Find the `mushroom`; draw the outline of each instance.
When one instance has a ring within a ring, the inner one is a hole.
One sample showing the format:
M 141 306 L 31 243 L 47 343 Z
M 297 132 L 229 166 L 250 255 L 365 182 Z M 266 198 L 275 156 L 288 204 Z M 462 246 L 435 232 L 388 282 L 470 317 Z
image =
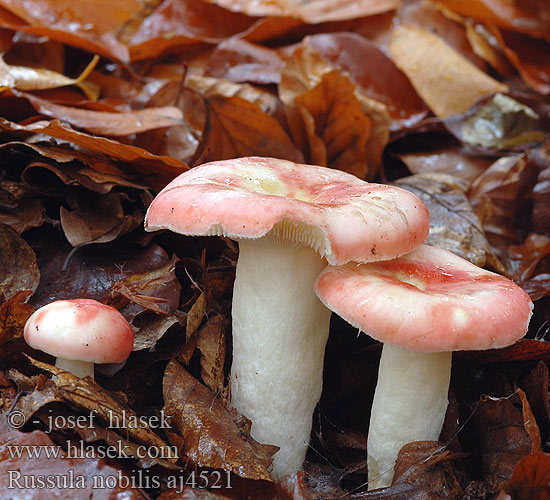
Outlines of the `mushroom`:
M 252 436 L 258 441 L 279 446 L 272 469 L 273 477 L 281 477 L 299 469 L 304 459 L 310 436 L 313 412 L 321 394 L 324 351 L 328 336 L 330 313 L 318 300 L 313 289 L 316 277 L 328 262 L 336 264 L 351 260 L 366 261 L 394 258 L 418 246 L 428 235 L 428 214 L 421 201 L 405 190 L 384 185 L 370 184 L 342 171 L 269 158 L 242 158 L 208 163 L 192 169 L 176 178 L 162 190 L 149 207 L 145 224 L 148 231 L 164 229 L 187 235 L 225 236 L 238 241 L 239 251 L 233 295 L 232 313 L 233 357 L 230 380 L 233 407 L 252 420 Z
M 392 481 L 395 461 L 402 446 L 411 441 L 438 440 L 447 408 L 452 352 L 458 350 L 479 350 L 506 347 L 525 335 L 532 311 L 532 303 L 528 295 L 518 286 L 506 278 L 480 268 L 446 250 L 424 245 L 402 257 L 391 261 L 357 265 L 329 266 L 320 275 L 316 283 L 316 294 L 325 305 L 355 327 L 384 343 L 370 421 L 367 449 L 368 453 L 369 489 L 389 486 Z
M 56 300 L 36 310 L 28 319 L 24 328 L 24 338 L 29 346 L 56 357 L 56 366 L 81 378 L 88 376 L 94 379 L 94 363 L 119 363 L 125 361 L 132 351 L 134 337 L 132 328 L 120 312 L 112 307 L 91 299 Z

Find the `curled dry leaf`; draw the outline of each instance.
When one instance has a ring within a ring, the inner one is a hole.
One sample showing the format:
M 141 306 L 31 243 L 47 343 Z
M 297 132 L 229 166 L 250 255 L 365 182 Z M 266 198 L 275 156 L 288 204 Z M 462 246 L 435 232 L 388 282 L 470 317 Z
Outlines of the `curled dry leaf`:
M 404 162 L 412 174 L 431 173 L 439 173 L 453 175 L 469 185 L 491 165 L 492 160 L 489 158 L 469 154 L 460 147 L 447 147 L 431 151 L 412 153 L 408 153 L 397 155 L 400 160 Z
M 99 61 L 99 57 L 95 56 L 78 78 L 69 78 L 52 70 L 44 69 L 37 69 L 29 67 L 10 65 L 6 64 L 2 57 L 0 60 L 0 87 L 29 91 L 42 90 L 74 85 L 80 88 L 86 95 L 89 99 L 96 99 L 97 95 L 90 90 L 90 86 L 86 85 L 84 81 Z
M 33 227 L 40 227 L 45 221 L 45 208 L 42 200 L 36 197 L 35 193 L 22 183 L 7 180 L 5 181 L 0 181 L 0 223 L 7 225 L 20 234 Z
M 1 0 L 0 5 L 21 19 L 3 19 L 3 27 L 20 30 L 39 36 L 47 36 L 51 39 L 111 58 L 129 62 L 128 48 L 117 40 L 116 33 L 141 7 L 139 0 L 121 0 L 114 3 L 108 0 L 99 0 L 93 3 L 84 2 L 76 4 L 70 0 L 53 1 L 45 0 L 33 0 L 23 3 L 16 0 Z
M 550 40 L 550 14 L 547 4 L 541 1 L 531 1 L 485 0 L 441 0 L 441 3 L 451 10 L 463 15 L 469 17 L 510 30 L 545 39 Z
M 35 253 L 25 240 L 18 235 L 16 231 L 5 225 L 0 223 L 0 294 L 9 299 L 19 291 L 36 290 L 40 281 L 40 272 L 38 267 Z
M 79 129 L 83 129 L 94 134 L 100 134 L 106 136 L 124 136 L 156 129 L 180 125 L 183 117 L 181 110 L 173 106 L 168 106 L 156 108 L 147 108 L 135 111 L 115 113 L 82 109 L 56 104 L 28 93 L 16 92 L 14 94 L 28 100 L 39 113 L 45 116 L 67 122 Z
M 145 272 L 132 274 L 117 281 L 112 287 L 110 302 L 123 302 L 130 301 L 130 305 L 117 304 L 122 310 L 125 317 L 130 320 L 143 310 L 147 310 L 166 316 L 174 313 L 179 305 L 181 286 L 175 275 L 175 265 L 178 259 L 174 255 L 171 260 L 162 267 L 150 269 Z M 116 299 L 118 295 L 123 297 L 122 301 Z
M 42 276 L 40 284 L 31 302 L 38 307 L 55 300 L 78 297 L 95 299 L 101 302 L 108 302 L 113 288 L 118 281 L 136 274 L 151 273 L 168 265 L 170 260 L 166 252 L 160 247 L 154 244 L 144 248 L 110 248 L 108 252 L 99 252 L 91 247 L 84 247 L 72 255 L 67 264 L 67 257 L 72 248 L 67 243 L 57 244 L 52 243 L 42 251 L 39 261 Z
M 243 14 L 231 12 L 215 5 L 200 1 L 192 0 L 166 0 L 145 19 L 133 33 L 127 32 L 122 35 L 128 42 L 132 61 L 148 58 L 154 58 L 171 49 L 201 42 L 213 44 L 236 35 L 246 32 L 256 20 Z
M 201 353 L 201 377 L 207 387 L 208 387 L 215 393 L 221 393 L 224 389 L 224 366 L 226 354 L 226 344 L 225 327 L 226 319 L 220 313 L 209 320 L 198 332 L 197 348 Z
M 171 432 L 167 432 L 170 442 L 178 447 L 183 458 L 198 466 L 228 470 L 243 478 L 272 481 L 271 477 L 267 470 L 272 460 L 272 456 L 279 448 L 258 443 L 251 438 L 246 430 L 242 429 L 235 423 L 233 413 L 226 409 L 214 394 L 201 384 L 178 363 L 172 359 L 167 366 L 164 377 L 163 388 L 165 402 L 164 413 L 173 416 Z
M 124 437 L 156 449 L 172 462 L 177 462 L 177 457 L 172 457 L 171 450 L 161 438 L 151 430 L 146 421 L 142 424 L 132 409 L 115 398 L 89 377 L 82 379 L 77 377 L 70 373 L 50 365 L 28 357 L 29 361 L 35 366 L 54 375 L 50 382 L 56 387 L 53 392 L 55 401 L 60 399 L 75 407 L 89 412 L 93 410 L 99 420 L 107 424 L 114 422 L 123 422 L 136 421 L 140 422 L 139 426 L 126 426 L 120 430 Z M 45 390 L 47 395 L 49 383 L 45 384 L 35 388 L 35 391 Z M 168 425 L 172 425 L 171 414 L 165 412 Z M 33 413 L 38 409 L 34 407 Z
M 396 181 L 397 185 L 406 189 L 419 196 L 428 209 L 430 216 L 430 233 L 426 243 L 438 247 L 446 249 L 479 266 L 483 267 L 487 261 L 494 267 L 502 270 L 502 266 L 492 251 L 484 233 L 481 223 L 471 207 L 465 194 L 465 184 L 457 178 L 450 175 L 437 173 L 425 173 L 403 178 Z
M 538 432 L 538 428 L 525 397 L 520 398 L 512 395 L 512 397 L 495 398 L 483 396 L 472 418 L 479 440 L 483 478 L 491 485 L 497 485 L 504 480 L 510 478 L 515 465 L 523 457 L 540 448 L 540 434 L 538 434 L 538 441 L 533 428 Z M 516 393 L 524 393 L 519 388 Z M 526 418 L 526 414 L 530 414 L 530 418 Z
M 524 457 L 516 464 L 511 478 L 501 487 L 501 495 L 505 498 L 511 498 L 514 500 L 550 500 L 550 454 L 544 453 L 539 451 Z
M 500 46 L 512 64 L 518 71 L 525 83 L 541 94 L 550 94 L 550 42 L 537 39 L 517 33 L 498 30 L 496 27 L 492 27 L 491 32 L 497 39 Z
M 259 0 L 255 2 L 250 2 L 246 0 L 207 0 L 213 3 L 234 11 L 242 12 L 250 16 L 295 17 L 312 24 L 331 21 L 338 21 L 373 15 L 396 9 L 400 4 L 398 0 L 366 0 L 356 3 L 351 3 L 339 0 L 314 0 L 310 1 L 302 0 L 297 1 L 285 0 Z
M 312 35 L 306 38 L 304 43 L 316 50 L 331 64 L 347 72 L 352 80 L 365 95 L 385 105 L 392 121 L 390 127 L 392 131 L 411 126 L 417 123 L 428 114 L 429 110 L 425 104 L 420 98 L 406 77 L 386 55 L 371 42 L 355 33 L 328 33 Z
M 29 291 L 19 291 L 0 304 L 0 345 L 10 340 L 23 336 L 23 329 L 27 320 L 35 309 L 32 305 L 25 303 L 33 292 Z
M 42 133 L 50 137 L 68 141 L 74 144 L 119 161 L 131 164 L 132 168 L 144 175 L 153 187 L 163 187 L 168 181 L 189 168 L 184 162 L 166 156 L 156 156 L 143 149 L 102 137 L 89 135 L 75 130 L 57 120 L 51 121 L 41 121 L 28 125 L 20 125 L 1 118 L 0 123 L 0 128 L 16 132 Z
M 529 107 L 522 104 L 510 97 L 498 93 L 489 100 L 476 106 L 463 115 L 456 116 L 446 120 L 446 125 L 453 134 L 463 143 L 484 148 L 507 149 L 519 148 L 524 149 L 531 145 L 541 142 L 546 135 L 541 124 L 539 115 Z
M 303 161 L 302 153 L 296 148 L 283 128 L 276 119 L 263 112 L 259 105 L 237 97 L 230 97 L 216 96 L 206 100 L 208 116 L 204 139 L 199 149 L 208 151 L 204 161 L 211 161 L 246 156 L 265 156 L 281 158 L 299 163 Z
M 70 456 L 53 442 L 46 433 L 36 430 L 27 434 L 3 425 L 0 438 L 0 497 L 16 500 L 44 498 L 43 492 L 47 490 L 47 497 L 62 500 L 73 500 L 77 491 L 80 498 L 86 498 L 92 500 L 115 500 L 119 498 L 130 500 L 147 500 L 147 495 L 140 489 L 132 488 L 129 476 L 120 469 L 102 459 L 93 458 L 75 458 Z M 44 452 L 37 457 L 30 454 L 32 449 L 54 449 L 58 451 L 58 457 L 48 456 Z M 27 481 L 33 481 L 36 485 L 39 478 L 43 478 L 44 486 L 26 487 Z M 112 483 L 110 478 L 116 478 L 114 487 L 98 487 L 98 485 Z M 21 457 L 14 455 L 13 450 L 20 450 Z M 52 479 L 52 485 L 45 482 Z
M 390 42 L 389 48 L 393 61 L 407 76 L 416 90 L 438 117 L 445 118 L 454 114 L 464 113 L 477 101 L 483 97 L 494 93 L 507 91 L 507 86 L 495 80 L 484 73 L 449 46 L 440 38 L 426 30 L 418 27 L 401 25 L 394 29 Z
M 306 158 L 309 163 L 340 169 L 351 173 L 362 179 L 374 177 L 381 158 L 381 154 L 389 136 L 389 116 L 384 106 L 360 95 L 349 78 L 339 70 L 336 70 L 316 51 L 304 45 L 297 48 L 289 59 L 283 71 L 279 91 L 281 99 L 285 105 L 285 109 L 294 141 L 306 154 Z M 373 121 L 377 125 L 373 129 Z
M 279 84 L 284 61 L 276 50 L 258 45 L 239 38 L 232 38 L 220 42 L 210 55 L 205 65 L 205 75 L 234 82 L 249 82 L 266 85 L 267 84 Z
M 143 220 L 143 214 L 125 215 L 122 202 L 126 195 L 113 192 L 102 195 L 90 195 L 90 193 L 81 194 L 71 193 L 68 201 L 73 211 L 60 206 L 60 214 L 61 226 L 68 241 L 74 248 L 93 243 L 107 243 L 139 226 Z

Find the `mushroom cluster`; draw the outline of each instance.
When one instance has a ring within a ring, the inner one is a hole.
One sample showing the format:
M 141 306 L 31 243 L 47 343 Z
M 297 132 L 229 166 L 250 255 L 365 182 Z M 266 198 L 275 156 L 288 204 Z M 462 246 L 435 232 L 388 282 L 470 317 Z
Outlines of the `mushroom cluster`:
M 428 211 L 416 196 L 400 188 L 368 183 L 341 171 L 269 158 L 242 158 L 233 160 L 213 162 L 196 167 L 176 178 L 161 191 L 149 207 L 145 222 L 147 231 L 166 229 L 185 235 L 226 236 L 239 242 L 239 251 L 233 295 L 232 315 L 233 357 L 231 372 L 231 405 L 252 421 L 252 436 L 259 441 L 279 446 L 272 469 L 273 477 L 281 477 L 300 469 L 310 438 L 313 411 L 321 395 L 324 352 L 329 330 L 330 311 L 323 306 L 314 292 L 314 282 L 327 263 L 336 265 L 351 262 L 368 262 L 399 257 L 421 244 L 429 233 Z
M 369 488 L 391 485 L 395 460 L 400 447 L 411 441 L 438 439 L 447 407 L 452 350 L 483 349 L 507 346 L 525 334 L 533 307 L 528 295 L 511 281 L 482 269 L 446 251 L 422 245 L 429 232 L 428 211 L 414 194 L 391 186 L 368 183 L 337 170 L 269 158 L 242 158 L 203 164 L 177 177 L 161 191 L 149 207 L 145 224 L 148 231 L 167 229 L 184 235 L 226 236 L 239 242 L 232 310 L 233 358 L 230 377 L 232 406 L 252 421 L 252 438 L 281 447 L 273 462 L 272 474 L 277 479 L 301 468 L 310 438 L 313 411 L 321 395 L 324 352 L 328 335 L 331 310 L 361 330 L 384 343 L 370 425 L 368 443 Z

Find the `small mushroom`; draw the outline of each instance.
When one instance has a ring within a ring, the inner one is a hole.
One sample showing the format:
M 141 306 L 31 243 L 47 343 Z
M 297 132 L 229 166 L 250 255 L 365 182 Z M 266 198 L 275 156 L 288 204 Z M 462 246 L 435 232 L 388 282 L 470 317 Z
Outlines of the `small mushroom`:
M 395 461 L 402 446 L 411 441 L 438 440 L 447 408 L 452 352 L 459 350 L 479 350 L 506 347 L 526 334 L 533 305 L 528 295 L 517 285 L 502 276 L 482 269 L 447 251 L 425 245 L 402 257 L 391 261 L 358 265 L 330 266 L 321 273 L 316 283 L 316 294 L 325 305 L 355 327 L 384 343 L 370 421 L 367 449 L 368 453 L 369 490 L 391 485 Z
M 428 214 L 421 201 L 409 192 L 386 185 L 370 184 L 341 171 L 269 158 L 243 158 L 204 164 L 181 175 L 164 188 L 151 204 L 146 217 L 146 230 L 168 229 L 184 235 L 225 236 L 238 241 L 239 249 L 232 309 L 233 360 L 231 372 L 231 405 L 252 420 L 252 436 L 258 441 L 279 446 L 281 450 L 275 455 L 272 475 L 282 477 L 299 469 L 304 459 L 310 436 L 313 411 L 321 395 L 324 352 L 328 336 L 330 313 L 318 300 L 313 289 L 315 279 L 328 262 L 333 264 L 394 258 L 418 246 L 428 235 Z
M 29 346 L 56 357 L 56 366 L 81 378 L 88 376 L 94 379 L 94 363 L 119 363 L 125 361 L 132 351 L 134 337 L 132 328 L 120 312 L 112 307 L 90 299 L 75 299 L 54 301 L 36 310 L 28 319 L 24 328 L 24 338 Z

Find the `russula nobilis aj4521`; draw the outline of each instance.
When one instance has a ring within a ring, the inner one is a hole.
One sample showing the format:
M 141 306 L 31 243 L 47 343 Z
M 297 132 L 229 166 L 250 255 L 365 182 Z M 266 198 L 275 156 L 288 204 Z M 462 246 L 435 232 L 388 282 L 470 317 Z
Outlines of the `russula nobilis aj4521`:
M 112 307 L 90 299 L 75 299 L 54 301 L 38 309 L 29 317 L 24 328 L 24 337 L 28 345 L 34 349 L 39 350 L 56 357 L 56 366 L 81 378 L 88 376 L 94 379 L 94 363 L 120 363 L 128 358 L 132 350 L 134 338 L 132 328 L 120 312 Z
M 508 279 L 480 268 L 445 250 L 423 245 L 405 256 L 391 261 L 328 267 L 321 273 L 316 283 L 316 292 L 322 302 L 349 323 L 374 338 L 384 343 L 371 415 L 368 440 L 369 489 L 389 486 L 392 480 L 395 461 L 402 446 L 408 442 L 438 439 L 447 409 L 452 350 L 481 350 L 508 346 L 526 334 L 532 310 L 532 303 L 528 295 L 518 286 Z
M 146 217 L 146 230 L 151 231 L 166 229 L 185 235 L 222 235 L 240 242 L 232 308 L 233 360 L 231 372 L 232 406 L 252 420 L 252 436 L 258 441 L 279 446 L 281 450 L 275 455 L 272 473 L 278 478 L 301 468 L 309 440 L 313 410 L 321 394 L 324 351 L 328 334 L 330 313 L 318 300 L 313 290 L 314 280 L 327 263 L 342 264 L 351 260 L 366 261 L 395 258 L 418 246 L 428 235 L 428 213 L 420 200 L 409 192 L 386 185 L 370 184 L 341 171 L 269 158 L 243 158 L 204 164 L 180 175 L 163 189 L 151 204 Z

